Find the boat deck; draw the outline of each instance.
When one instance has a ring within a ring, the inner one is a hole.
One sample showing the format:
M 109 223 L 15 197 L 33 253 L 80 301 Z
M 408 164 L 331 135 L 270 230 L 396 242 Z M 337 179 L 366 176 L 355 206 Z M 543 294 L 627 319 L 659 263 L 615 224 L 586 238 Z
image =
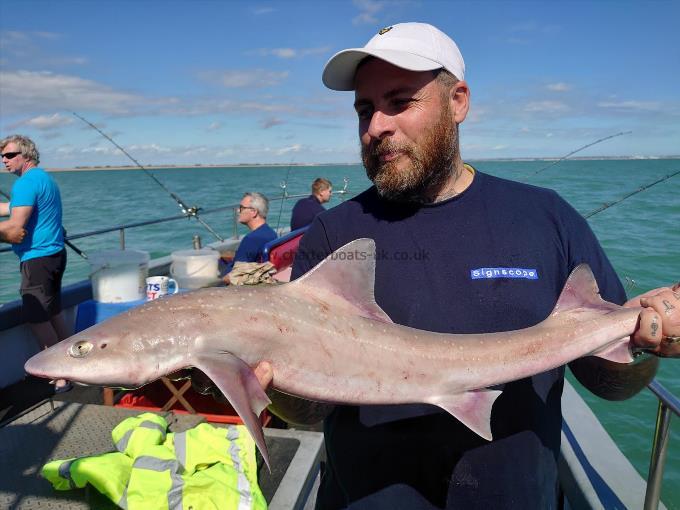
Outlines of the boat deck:
M 0 508 L 10 510 L 43 509 L 113 509 L 118 507 L 93 489 L 63 491 L 55 491 L 48 482 L 39 475 L 41 467 L 50 460 L 99 454 L 112 451 L 111 431 L 122 419 L 139 414 L 137 410 L 100 405 L 48 400 L 0 428 Z M 304 508 L 318 472 L 323 438 L 321 433 L 290 430 L 265 429 L 265 437 L 272 462 L 272 473 L 268 471 L 258 455 L 258 475 L 260 487 L 271 509 Z M 172 432 L 179 432 L 192 427 L 204 420 L 201 416 L 170 413 L 163 413 Z
M 60 394 L 54 394 L 54 387 L 47 380 L 27 375 L 25 379 L 0 390 L 0 425 L 12 420 L 28 409 L 51 397 L 56 401 L 75 402 L 85 404 L 103 404 L 102 390 L 98 387 L 74 385 L 73 390 Z

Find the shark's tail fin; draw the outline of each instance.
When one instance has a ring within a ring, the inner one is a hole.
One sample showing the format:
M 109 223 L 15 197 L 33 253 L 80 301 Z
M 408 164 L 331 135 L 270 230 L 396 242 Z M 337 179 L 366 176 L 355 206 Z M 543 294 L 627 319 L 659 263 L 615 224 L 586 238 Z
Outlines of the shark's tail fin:
M 622 307 L 604 300 L 600 295 L 598 286 L 590 267 L 586 264 L 580 264 L 571 272 L 550 317 L 572 311 L 580 311 L 599 315 L 619 311 Z M 633 361 L 629 346 L 628 341 L 618 341 L 610 344 L 597 351 L 593 355 L 612 361 L 620 363 L 629 363 Z M 628 336 L 621 339 L 628 340 Z

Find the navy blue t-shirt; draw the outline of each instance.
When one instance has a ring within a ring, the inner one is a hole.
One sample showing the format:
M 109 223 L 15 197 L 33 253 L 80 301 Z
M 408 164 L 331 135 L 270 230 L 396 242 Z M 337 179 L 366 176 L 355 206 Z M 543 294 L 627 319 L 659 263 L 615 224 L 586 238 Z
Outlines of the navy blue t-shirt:
M 319 213 L 324 212 L 325 209 L 314 195 L 309 195 L 311 196 L 299 200 L 293 208 L 291 219 L 291 230 L 295 230 L 309 225 Z
M 266 223 L 247 234 L 242 240 L 235 254 L 233 261 L 227 264 L 226 269 L 222 272 L 225 274 L 231 271 L 235 262 L 257 262 L 261 260 L 263 255 L 263 250 L 266 243 L 277 238 L 275 231 Z
M 553 191 L 522 184 L 476 172 L 473 182 L 463 194 L 437 204 L 420 206 L 391 203 L 380 198 L 374 187 L 316 218 L 301 242 L 292 273 L 296 279 L 337 248 L 357 238 L 373 238 L 376 243 L 376 301 L 395 323 L 437 332 L 478 333 L 514 330 L 531 326 L 548 317 L 572 268 L 583 262 L 590 264 L 604 299 L 621 304 L 626 298 L 619 280 L 585 220 Z M 432 406 L 337 406 L 324 423 L 327 458 L 317 501 L 317 509 L 346 508 L 386 509 L 407 508 L 556 508 L 558 489 L 557 460 L 560 446 L 561 402 L 564 367 L 507 384 L 492 408 L 492 443 L 482 439 L 450 415 Z

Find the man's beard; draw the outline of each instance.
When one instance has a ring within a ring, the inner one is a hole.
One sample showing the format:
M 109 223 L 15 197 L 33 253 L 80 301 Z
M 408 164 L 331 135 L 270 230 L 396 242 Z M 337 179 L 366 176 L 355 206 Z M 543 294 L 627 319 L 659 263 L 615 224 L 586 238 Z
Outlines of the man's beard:
M 457 126 L 451 122 L 447 104 L 437 123 L 424 135 L 422 143 L 418 146 L 410 143 L 397 144 L 388 138 L 376 142 L 368 147 L 361 145 L 362 160 L 368 177 L 375 185 L 380 196 L 387 199 L 402 202 L 429 203 L 434 201 L 438 193 L 445 185 L 455 170 L 454 163 L 458 153 L 458 145 Z M 380 162 L 380 154 L 398 152 L 398 158 L 394 161 Z M 397 166 L 398 159 L 408 157 L 411 163 L 408 168 L 399 170 Z

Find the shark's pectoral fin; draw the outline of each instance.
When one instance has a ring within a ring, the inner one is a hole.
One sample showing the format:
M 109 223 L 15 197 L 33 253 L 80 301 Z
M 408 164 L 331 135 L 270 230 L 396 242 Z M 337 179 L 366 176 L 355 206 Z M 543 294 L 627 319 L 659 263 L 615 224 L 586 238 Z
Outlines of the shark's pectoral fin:
M 428 402 L 444 409 L 477 434 L 488 441 L 492 440 L 491 426 L 490 423 L 492 407 L 495 401 L 502 392 L 498 390 L 481 389 L 453 395 L 438 396 Z
M 262 388 L 252 369 L 243 361 L 230 353 L 197 354 L 195 366 L 204 372 L 213 382 L 225 396 L 243 421 L 256 443 L 269 469 L 271 470 L 267 449 L 259 419 L 259 415 L 271 402 Z

